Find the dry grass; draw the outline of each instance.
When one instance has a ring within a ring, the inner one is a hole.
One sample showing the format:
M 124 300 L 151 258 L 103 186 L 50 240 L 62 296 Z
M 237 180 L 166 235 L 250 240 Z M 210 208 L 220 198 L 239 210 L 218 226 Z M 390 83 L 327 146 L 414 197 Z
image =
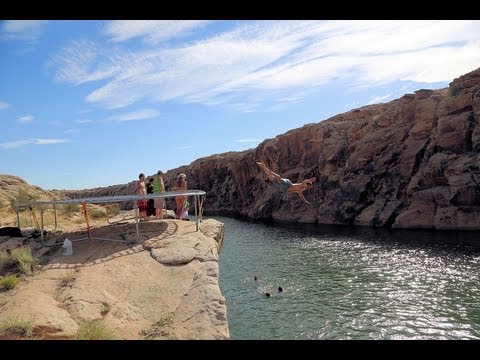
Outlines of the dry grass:
M 2 271 L 5 269 L 7 269 L 14 265 L 15 262 L 14 261 L 10 255 L 6 251 L 2 250 L 0 250 L 0 271 Z
M 0 333 L 9 336 L 18 336 L 24 338 L 31 338 L 33 335 L 33 321 L 16 317 L 13 317 L 8 319 L 0 325 Z
M 71 287 L 76 278 L 75 273 L 76 272 L 71 270 L 64 273 L 61 278 L 60 285 L 62 287 Z
M 102 321 L 93 321 L 82 324 L 73 338 L 75 340 L 112 340 L 116 338 L 114 331 L 106 328 Z
M 22 246 L 24 247 L 19 247 L 12 250 L 11 251 L 10 255 L 16 264 L 21 273 L 28 275 L 32 273 L 37 262 L 35 258 L 33 257 L 32 253 L 31 248 L 27 246 Z
M 150 339 L 169 336 L 168 327 L 173 324 L 173 319 L 174 313 L 168 313 L 162 317 L 154 324 L 148 329 L 141 330 L 139 334 L 145 339 Z

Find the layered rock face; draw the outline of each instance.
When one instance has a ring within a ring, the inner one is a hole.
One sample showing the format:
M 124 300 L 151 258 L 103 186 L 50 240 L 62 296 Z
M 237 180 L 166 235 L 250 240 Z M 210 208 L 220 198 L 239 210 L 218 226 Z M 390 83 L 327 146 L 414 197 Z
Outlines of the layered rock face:
M 271 219 L 294 222 L 378 226 L 405 228 L 480 230 L 480 68 L 453 81 L 448 88 L 437 90 L 420 90 L 385 104 L 367 106 L 338 115 L 319 123 L 307 125 L 263 142 L 256 149 L 243 152 L 222 154 L 200 159 L 187 166 L 167 172 L 167 185 L 180 172 L 187 173 L 189 188 L 207 191 L 206 212 L 242 216 L 253 219 Z M 268 185 L 255 161 L 261 160 L 274 171 L 295 182 L 314 175 L 319 180 L 305 195 L 312 205 L 303 204 L 296 194 L 282 194 Z M 97 191 L 96 195 L 108 195 Z

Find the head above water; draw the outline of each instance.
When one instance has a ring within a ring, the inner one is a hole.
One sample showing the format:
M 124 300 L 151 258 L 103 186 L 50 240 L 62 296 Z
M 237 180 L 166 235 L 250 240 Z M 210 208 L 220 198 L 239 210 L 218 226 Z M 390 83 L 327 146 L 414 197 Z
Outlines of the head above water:
M 278 292 L 283 292 L 283 288 L 282 287 L 278 287 Z
M 139 177 L 140 181 L 143 177 L 144 180 L 145 176 L 144 173 L 140 173 L 138 177 Z

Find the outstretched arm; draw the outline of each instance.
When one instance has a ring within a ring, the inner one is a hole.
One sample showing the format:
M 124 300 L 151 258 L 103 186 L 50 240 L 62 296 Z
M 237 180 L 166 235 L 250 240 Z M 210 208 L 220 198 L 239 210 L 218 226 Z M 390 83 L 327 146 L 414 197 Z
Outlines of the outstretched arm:
M 299 192 L 297 193 L 301 200 L 307 204 L 309 204 L 310 206 L 310 204 L 306 199 L 304 196 L 303 192 Z
M 281 180 L 281 176 L 274 172 L 270 169 L 262 162 L 256 161 L 258 162 L 256 162 L 268 178 L 272 180 L 274 178 Z

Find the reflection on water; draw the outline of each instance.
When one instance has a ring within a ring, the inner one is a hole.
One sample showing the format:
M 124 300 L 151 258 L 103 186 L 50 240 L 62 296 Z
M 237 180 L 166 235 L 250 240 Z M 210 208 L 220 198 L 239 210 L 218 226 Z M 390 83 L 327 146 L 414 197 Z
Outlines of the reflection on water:
M 480 233 L 447 233 L 411 231 L 391 231 L 380 229 L 301 225 L 274 225 L 246 222 L 224 217 L 214 217 L 226 225 L 224 246 L 220 256 L 220 288 L 227 301 L 229 326 L 232 339 L 480 339 Z M 285 290 L 278 294 L 279 285 Z M 264 292 L 272 293 L 268 299 Z

